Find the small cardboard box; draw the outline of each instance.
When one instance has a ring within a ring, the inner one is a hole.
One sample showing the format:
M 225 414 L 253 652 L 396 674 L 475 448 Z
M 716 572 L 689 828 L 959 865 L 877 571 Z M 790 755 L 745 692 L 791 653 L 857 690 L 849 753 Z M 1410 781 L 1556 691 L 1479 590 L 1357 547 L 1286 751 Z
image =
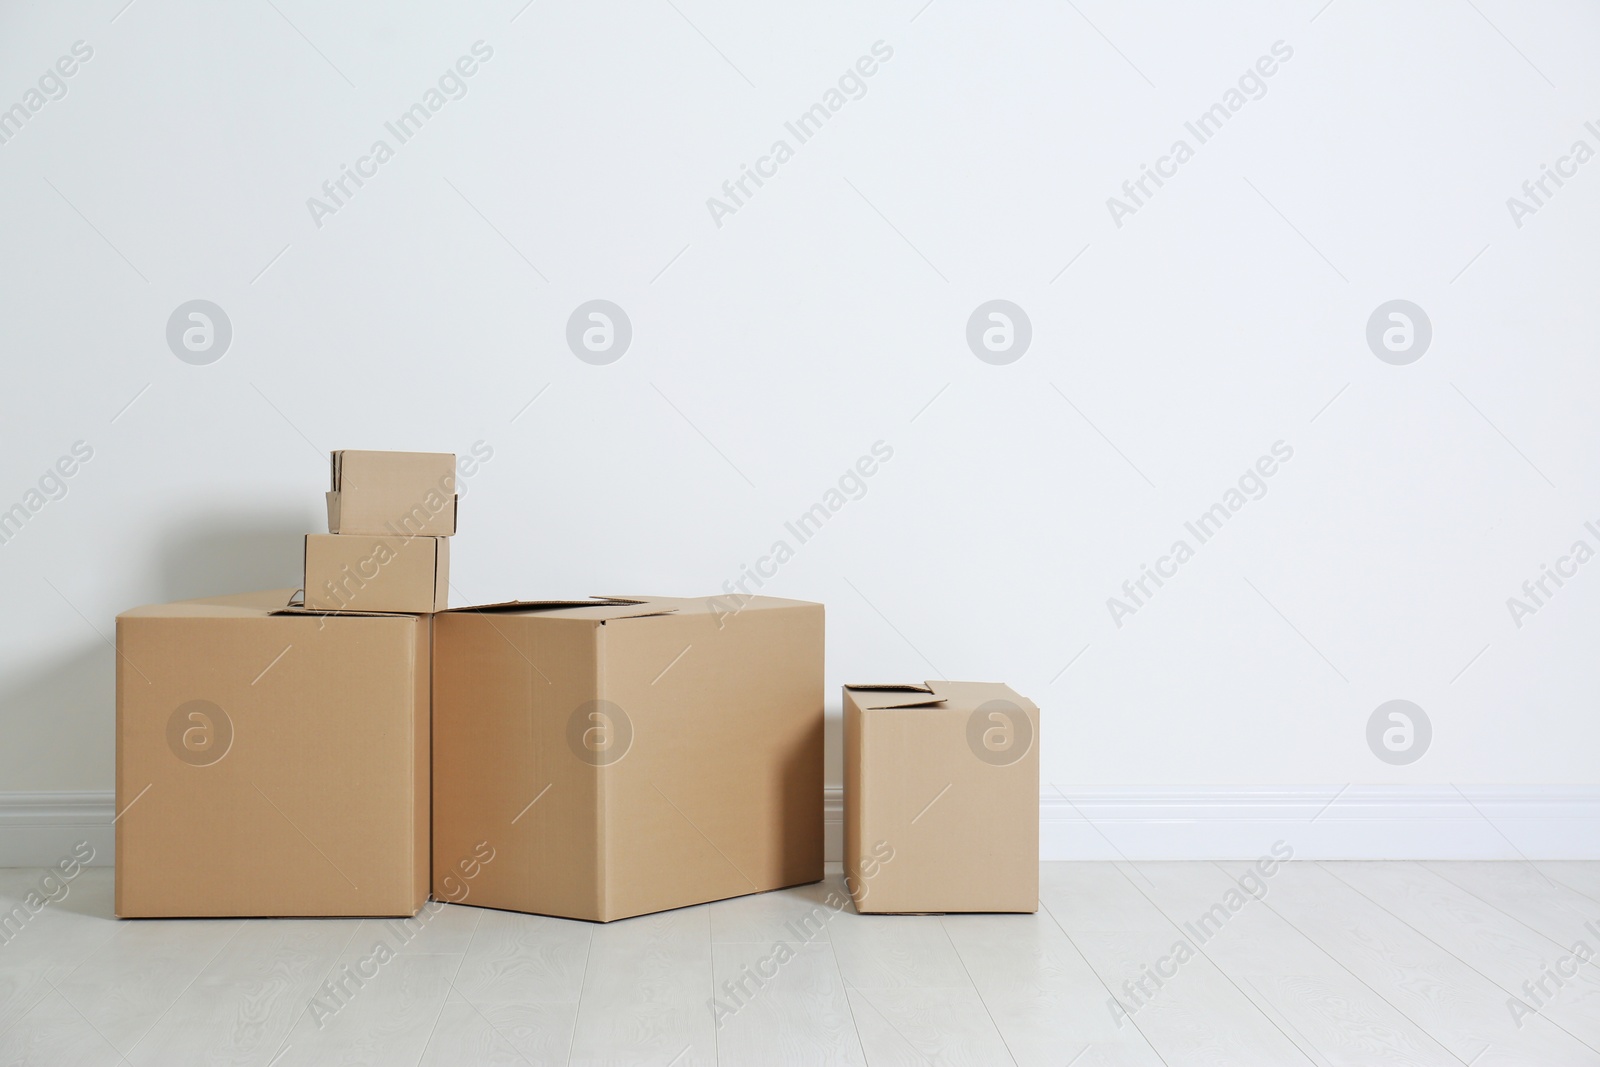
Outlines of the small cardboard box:
M 282 611 L 293 590 L 276 590 L 138 608 L 117 617 L 115 912 L 122 917 L 279 916 L 412 916 L 425 902 L 429 888 L 430 616 L 335 616 Z
M 374 534 L 401 537 L 424 536 L 452 536 L 456 531 L 457 509 L 456 482 L 456 457 L 450 453 L 427 453 L 344 450 L 331 453 L 331 491 L 326 494 L 330 534 Z
M 845 868 L 847 884 L 858 911 L 868 913 L 1033 912 L 1038 908 L 1039 816 L 1038 707 L 1001 683 L 930 681 L 923 685 L 847 685 L 844 690 Z
M 606 921 L 819 880 L 823 877 L 823 692 L 824 610 L 820 604 L 761 597 L 742 598 L 738 610 L 718 610 L 722 601 L 633 596 L 574 602 L 520 602 L 451 611 L 435 616 L 434 807 L 434 892 L 443 897 L 458 862 L 485 846 L 497 855 L 475 878 L 470 904 L 553 916 Z
M 449 540 L 442 537 L 415 537 L 399 538 L 374 535 L 307 534 L 304 549 L 304 606 L 309 610 L 332 611 L 430 613 L 447 608 L 449 580 Z

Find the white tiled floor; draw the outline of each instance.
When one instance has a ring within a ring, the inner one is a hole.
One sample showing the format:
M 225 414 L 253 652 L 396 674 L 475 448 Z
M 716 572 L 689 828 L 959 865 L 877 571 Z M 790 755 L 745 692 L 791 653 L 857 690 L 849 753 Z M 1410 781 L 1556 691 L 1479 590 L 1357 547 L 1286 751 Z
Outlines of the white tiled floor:
M 1038 915 L 863 916 L 825 906 L 839 874 L 817 885 L 603 925 L 448 906 L 389 959 L 372 963 L 375 944 L 402 944 L 382 922 L 346 920 L 117 921 L 111 918 L 111 871 L 93 868 L 0 947 L 0 1065 L 371 1064 L 375 1065 L 574 1064 L 766 1064 L 1312 1065 L 1469 1064 L 1475 1067 L 1600 1064 L 1600 958 L 1582 964 L 1571 957 L 1578 941 L 1600 953 L 1600 863 L 1291 863 L 1279 869 L 1258 900 L 1235 893 L 1245 863 L 1043 864 Z M 8 911 L 44 872 L 0 869 L 0 907 Z M 312 999 L 347 968 L 377 971 L 337 1003 Z M 810 934 L 793 921 L 817 908 L 827 920 Z M 1197 952 L 1181 961 L 1173 953 L 1181 939 Z

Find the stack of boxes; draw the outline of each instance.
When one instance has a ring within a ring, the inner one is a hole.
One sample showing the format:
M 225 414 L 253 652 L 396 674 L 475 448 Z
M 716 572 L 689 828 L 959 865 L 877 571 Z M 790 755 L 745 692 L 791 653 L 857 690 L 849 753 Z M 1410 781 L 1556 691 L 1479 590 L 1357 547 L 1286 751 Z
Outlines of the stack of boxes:
M 451 454 L 335 452 L 328 504 L 330 534 L 305 536 L 303 600 L 290 588 L 134 609 L 117 619 L 117 728 L 116 911 L 121 916 L 414 916 L 429 895 L 431 788 L 432 612 L 446 606 L 449 536 L 455 532 L 455 458 Z
M 449 580 L 449 539 L 456 531 L 457 506 L 455 456 L 447 453 L 409 453 L 344 450 L 331 453 L 332 489 L 326 494 L 329 534 L 307 534 L 304 553 L 304 606 L 314 610 L 430 613 L 446 609 Z
M 547 915 L 605 921 L 819 880 L 823 875 L 823 605 L 764 597 L 689 599 L 639 596 L 505 603 L 447 610 L 448 539 L 456 530 L 455 460 L 450 454 L 334 452 L 328 534 L 306 536 L 303 599 L 289 588 L 134 609 L 118 617 L 116 913 L 128 916 L 412 916 L 434 898 Z M 847 689 L 847 879 L 861 911 L 1035 910 L 1037 891 L 1037 708 L 1003 687 L 934 683 Z M 915 811 L 935 779 L 952 783 L 937 807 Z

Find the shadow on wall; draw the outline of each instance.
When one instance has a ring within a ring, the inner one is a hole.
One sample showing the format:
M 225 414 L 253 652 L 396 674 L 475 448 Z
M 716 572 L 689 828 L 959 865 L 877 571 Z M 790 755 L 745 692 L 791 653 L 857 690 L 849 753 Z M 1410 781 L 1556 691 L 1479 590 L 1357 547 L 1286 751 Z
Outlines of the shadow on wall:
M 114 621 L 108 617 L 94 622 L 106 640 L 89 637 L 74 642 L 59 652 L 6 672 L 0 683 L 0 718 L 9 748 L 29 754 L 21 766 L 10 766 L 3 789 L 24 791 L 111 790 L 114 780 L 115 684 L 116 653 L 107 642 L 114 639 Z M 304 534 L 321 528 L 312 513 L 282 510 L 256 513 L 206 513 L 190 518 L 161 537 L 151 571 L 157 583 L 147 594 L 154 603 L 271 588 L 295 587 L 300 585 Z M 39 779 L 30 777 L 31 767 L 38 769 Z
M 28 752 L 26 763 L 7 774 L 6 791 L 108 790 L 114 778 L 114 652 L 110 646 L 92 637 L 73 643 L 69 649 L 38 658 L 23 667 L 7 671 L 0 685 L 0 722 L 4 723 L 8 746 Z M 49 780 L 30 778 L 28 768 L 34 768 Z M 108 625 L 104 630 L 108 638 L 112 635 Z
M 280 510 L 253 514 L 215 513 L 195 517 L 162 538 L 158 567 L 161 601 L 198 598 L 281 587 L 298 587 L 302 579 L 304 534 L 326 530 L 325 519 L 303 512 Z

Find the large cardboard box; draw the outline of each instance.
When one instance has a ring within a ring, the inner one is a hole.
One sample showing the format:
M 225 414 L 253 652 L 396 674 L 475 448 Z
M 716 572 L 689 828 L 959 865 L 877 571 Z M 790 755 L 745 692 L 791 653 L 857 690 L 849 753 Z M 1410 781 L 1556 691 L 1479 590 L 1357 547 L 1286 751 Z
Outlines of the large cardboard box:
M 312 610 L 426 613 L 444 610 L 448 603 L 449 573 L 449 540 L 443 537 L 388 537 L 377 535 L 307 534 L 304 547 L 304 606 Z
M 117 617 L 117 787 L 115 911 L 120 916 L 413 916 L 425 901 L 429 889 L 430 616 L 338 616 L 299 612 L 281 613 L 294 591 L 285 589 L 150 606 Z
M 434 866 L 436 895 L 464 858 L 487 846 L 497 857 L 474 880 L 470 903 L 531 913 L 605 921 L 819 880 L 823 875 L 823 694 L 824 610 L 820 604 L 761 597 L 743 598 L 737 611 L 721 610 L 719 601 L 630 596 L 577 602 L 516 603 L 451 611 L 435 616 L 434 765 Z
M 456 462 L 455 454 L 344 450 L 331 452 L 331 491 L 326 494 L 330 534 L 375 534 L 399 537 L 454 535 L 457 521 Z
M 858 911 L 870 913 L 1036 912 L 1038 904 L 1039 804 L 1038 707 L 1001 683 L 930 681 L 922 685 L 845 686 L 845 869 L 847 885 Z

